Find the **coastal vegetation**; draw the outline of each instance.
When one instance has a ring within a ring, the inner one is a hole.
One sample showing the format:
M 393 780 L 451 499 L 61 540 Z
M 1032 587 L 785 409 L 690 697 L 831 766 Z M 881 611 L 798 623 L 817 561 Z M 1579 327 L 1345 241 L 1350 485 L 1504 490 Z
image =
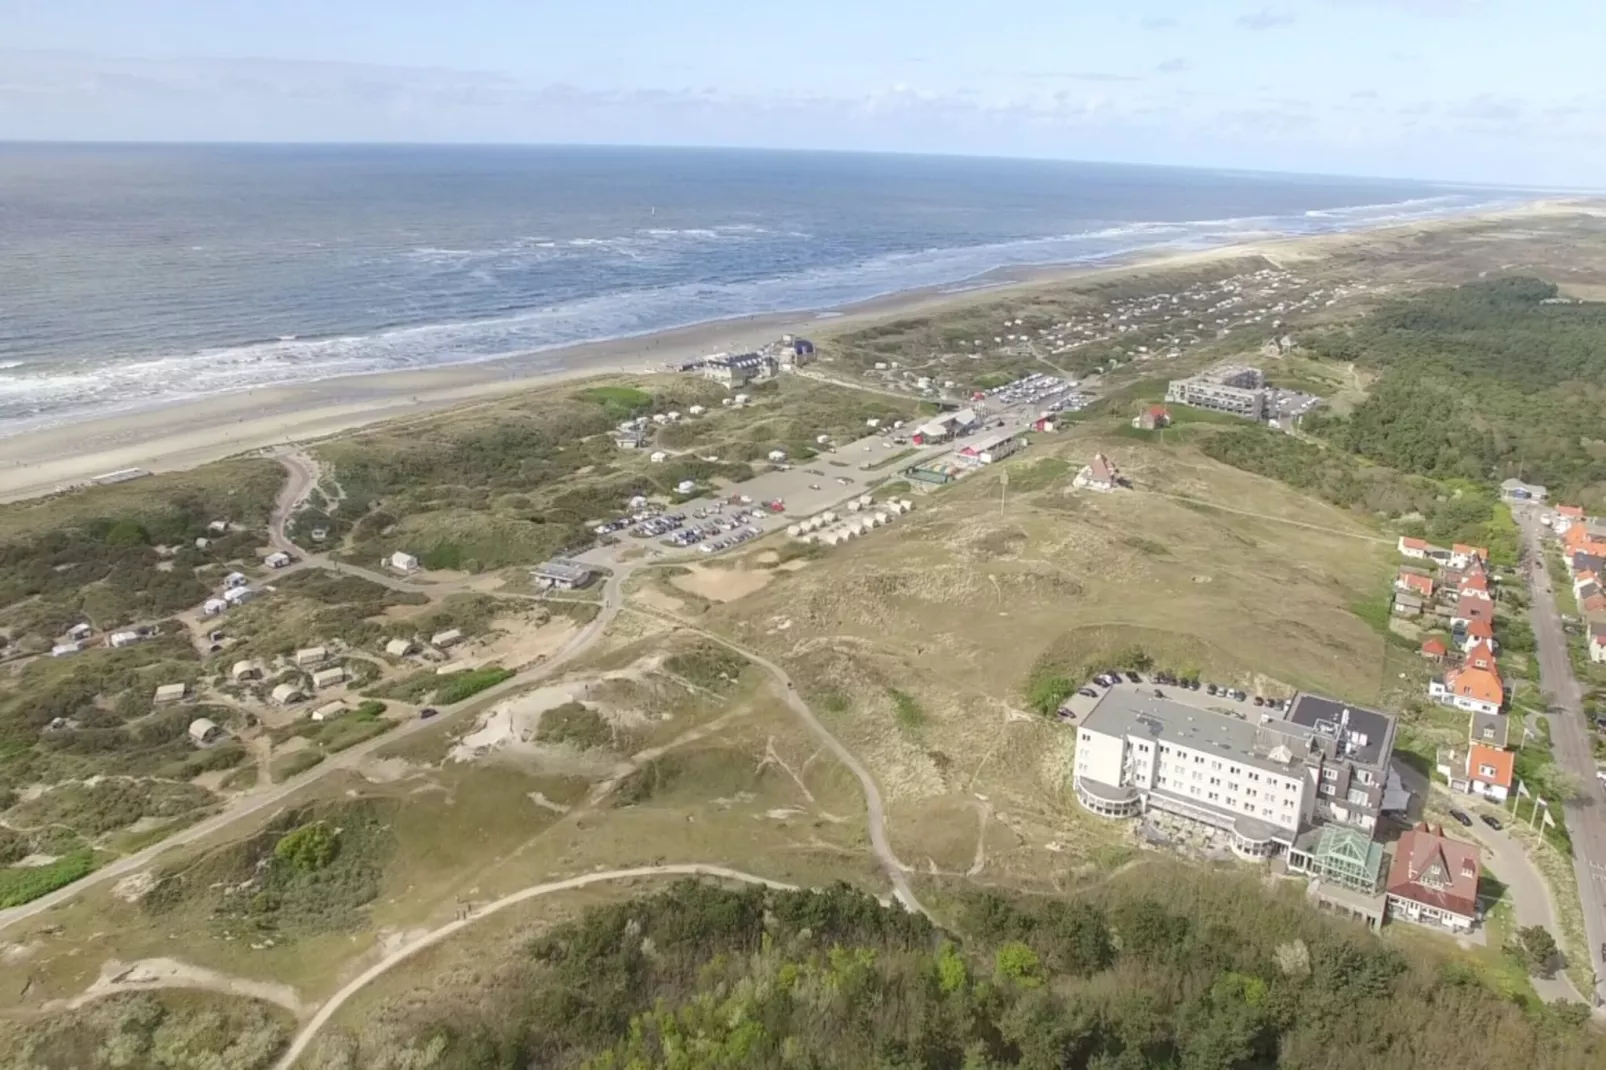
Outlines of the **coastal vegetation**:
M 101 630 L 162 618 L 199 603 L 231 563 L 255 560 L 255 550 L 284 473 L 272 461 L 224 461 L 194 472 L 150 477 L 127 485 L 88 488 L 37 501 L 6 505 L 0 524 L 0 627 L 11 643 L 31 652 L 45 650 L 71 626 L 84 621 Z M 226 533 L 210 530 L 208 526 L 219 519 L 232 525 Z
M 1517 277 L 1484 280 L 1393 299 L 1359 321 L 1318 332 L 1302 341 L 1312 354 L 1329 361 L 1352 362 L 1380 373 L 1366 399 L 1346 417 L 1315 417 L 1306 426 L 1342 449 L 1403 472 L 1488 483 L 1515 476 L 1550 486 L 1552 495 L 1567 501 L 1591 493 L 1599 504 L 1599 485 L 1606 482 L 1606 448 L 1602 448 L 1600 414 L 1606 395 L 1606 304 L 1558 300 L 1558 286 L 1535 278 Z
M 105 997 L 40 1021 L 0 1021 L 0 1049 L 6 1053 L 6 1065 L 17 1070 L 130 1070 L 135 1067 L 168 1070 L 264 1070 L 283 1049 L 291 1035 L 292 1020 L 288 1012 L 259 1001 L 192 990 L 170 990 Z
M 589 542 L 594 524 L 621 515 L 630 499 L 639 495 L 672 498 L 683 481 L 720 489 L 747 481 L 772 450 L 781 449 L 796 461 L 814 456 L 819 436 L 842 437 L 860 434 L 867 420 L 908 418 L 915 406 L 802 379 L 750 385 L 746 406 L 720 405 L 731 396 L 715 383 L 687 376 L 656 376 L 638 382 L 545 390 L 400 426 L 381 427 L 323 445 L 318 451 L 344 495 L 323 513 L 353 560 L 374 560 L 405 546 L 428 568 L 478 571 L 534 562 Z M 622 421 L 645 416 L 663 420 L 646 424 L 643 448 L 620 448 L 614 434 Z M 655 450 L 667 454 L 658 464 L 648 459 Z M 694 405 L 709 411 L 692 418 Z
M 534 940 L 492 983 L 441 991 L 405 1019 L 389 1018 L 404 1035 L 334 1033 L 313 1050 L 312 1067 L 403 1065 L 427 1050 L 441 1070 L 525 1065 L 624 1068 L 882 1067 L 1049 1068 L 1321 1066 L 1339 1070 L 1401 1064 L 1585 1066 L 1606 1056 L 1601 1039 L 1583 1026 L 1588 1009 L 1508 996 L 1460 961 L 1409 945 L 1395 945 L 1313 911 L 1299 896 L 1269 894 L 1259 880 L 1148 862 L 1123 877 L 1050 899 L 960 891 L 945 910 L 943 927 L 842 885 L 817 892 L 735 891 L 684 882 L 659 895 L 596 907 Z

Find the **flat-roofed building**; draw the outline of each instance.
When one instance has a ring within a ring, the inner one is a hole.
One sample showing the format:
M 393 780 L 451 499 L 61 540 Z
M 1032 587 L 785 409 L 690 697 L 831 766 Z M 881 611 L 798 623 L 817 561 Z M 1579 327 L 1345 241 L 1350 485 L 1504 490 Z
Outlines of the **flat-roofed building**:
M 1230 833 L 1230 847 L 1243 858 L 1262 858 L 1293 847 L 1301 829 L 1324 820 L 1352 825 L 1371 835 L 1381 812 L 1400 803 L 1390 792 L 1389 760 L 1395 733 L 1391 716 L 1312 695 L 1299 695 L 1285 712 L 1250 707 L 1240 715 L 1155 694 L 1153 689 L 1117 684 L 1102 697 L 1080 725 L 1073 784 L 1079 802 L 1092 812 L 1111 817 L 1131 817 L 1156 809 Z
M 1170 381 L 1165 398 L 1167 402 L 1224 412 L 1258 421 L 1266 420 L 1268 412 L 1267 397 L 1262 373 L 1258 368 L 1236 365 L 1219 365 L 1196 376 Z
M 594 575 L 593 571 L 588 567 L 568 559 L 552 559 L 531 570 L 532 578 L 559 589 L 575 589 L 583 587 L 590 583 Z

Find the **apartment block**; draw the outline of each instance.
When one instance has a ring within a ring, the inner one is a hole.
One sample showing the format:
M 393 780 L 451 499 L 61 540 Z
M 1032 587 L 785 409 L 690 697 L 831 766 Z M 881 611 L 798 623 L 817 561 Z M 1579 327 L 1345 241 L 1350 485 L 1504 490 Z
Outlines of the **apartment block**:
M 1263 375 L 1259 368 L 1240 365 L 1219 365 L 1193 377 L 1170 381 L 1166 396 L 1167 402 L 1224 412 L 1258 421 L 1265 420 L 1268 414 L 1268 404 Z

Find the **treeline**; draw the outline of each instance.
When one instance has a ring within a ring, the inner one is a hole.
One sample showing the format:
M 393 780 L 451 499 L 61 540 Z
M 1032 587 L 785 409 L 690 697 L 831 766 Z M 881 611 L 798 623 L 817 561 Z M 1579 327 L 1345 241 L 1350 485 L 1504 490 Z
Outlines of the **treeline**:
M 1495 563 L 1515 564 L 1519 552 L 1517 528 L 1491 488 L 1467 480 L 1443 482 L 1365 463 L 1341 449 L 1326 449 L 1280 432 L 1246 426 L 1213 434 L 1200 445 L 1203 453 L 1223 463 L 1278 480 L 1342 507 L 1394 522 L 1403 534 L 1424 537 L 1443 545 L 1461 542 L 1488 547 Z
M 1580 1068 L 1601 1065 L 1606 1045 L 1584 1026 L 1587 1009 L 1506 1000 L 1458 961 L 1412 953 L 1307 908 L 1299 895 L 1272 896 L 1254 879 L 1157 864 L 1083 895 L 1036 900 L 973 892 L 957 901 L 954 933 L 844 886 L 818 892 L 730 891 L 688 882 L 649 898 L 599 908 L 537 940 L 510 971 L 376 1017 L 361 1035 L 333 1034 L 313 1053 L 312 1067 L 410 1066 L 427 1053 L 435 1070 L 584 1067 L 588 1070 L 754 1070 L 760 1068 L 943 1070 L 1310 1067 L 1367 1070 L 1377 1067 Z M 380 1019 L 407 1037 L 383 1041 Z
M 1551 486 L 1553 492 L 1567 498 L 1606 480 L 1606 442 L 1602 434 L 1606 387 L 1606 303 L 1544 303 L 1557 295 L 1556 286 L 1534 278 L 1501 278 L 1393 300 L 1356 324 L 1323 332 L 1301 340 L 1313 356 L 1356 363 L 1382 372 L 1366 400 L 1344 419 L 1314 413 L 1304 426 L 1344 449 L 1398 469 L 1429 476 L 1495 482 L 1514 475 Z

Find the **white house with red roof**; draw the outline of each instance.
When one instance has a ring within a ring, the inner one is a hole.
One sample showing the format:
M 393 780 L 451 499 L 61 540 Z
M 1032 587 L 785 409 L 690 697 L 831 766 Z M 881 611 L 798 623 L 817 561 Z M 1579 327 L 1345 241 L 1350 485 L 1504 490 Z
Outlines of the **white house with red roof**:
M 1394 582 L 1396 590 L 1407 593 L 1415 594 L 1425 599 L 1432 596 L 1434 589 L 1434 583 L 1432 577 L 1426 573 L 1418 570 L 1402 567 L 1399 571 Z
M 1470 931 L 1479 921 L 1477 898 L 1481 870 L 1478 848 L 1472 844 L 1447 837 L 1441 827 L 1424 824 L 1404 834 L 1398 841 L 1385 885 L 1388 917 L 1460 932 Z
M 1571 527 L 1586 520 L 1583 508 L 1579 506 L 1567 505 L 1557 505 L 1552 518 L 1552 527 L 1558 535 L 1564 534 Z
M 1461 569 L 1467 568 L 1469 563 L 1475 559 L 1482 563 L 1487 565 L 1488 553 L 1486 548 L 1457 543 L 1452 545 L 1448 559 L 1449 567 Z
M 1591 661 L 1597 663 L 1606 662 L 1606 623 L 1592 622 L 1589 626 L 1589 652 Z
M 1433 556 L 1435 551 L 1442 554 L 1442 549 L 1434 546 L 1424 539 L 1402 536 L 1398 540 L 1397 549 L 1400 555 L 1408 558 L 1424 560 Z
M 1090 463 L 1079 471 L 1073 482 L 1073 486 L 1103 492 L 1114 491 L 1124 484 L 1118 468 L 1107 456 L 1097 452 Z

